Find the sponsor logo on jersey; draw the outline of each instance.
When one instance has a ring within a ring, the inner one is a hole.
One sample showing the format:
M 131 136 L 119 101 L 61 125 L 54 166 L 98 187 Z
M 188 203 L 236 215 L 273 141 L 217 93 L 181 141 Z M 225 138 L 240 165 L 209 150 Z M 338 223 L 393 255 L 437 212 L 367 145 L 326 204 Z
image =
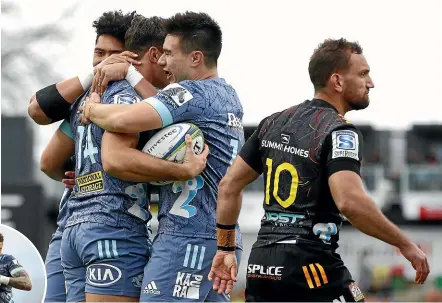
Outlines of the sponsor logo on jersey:
M 333 149 L 332 150 L 332 159 L 336 158 L 343 157 L 351 158 L 359 161 L 359 141 L 358 135 L 356 132 L 349 130 L 340 130 L 338 131 L 333 131 L 332 134 Z
M 178 272 L 177 274 L 176 283 L 174 287 L 173 296 L 183 298 L 191 299 L 195 299 L 199 300 L 201 294 L 199 293 L 203 277 L 202 275 Z
M 126 94 L 116 94 L 114 97 L 114 104 L 134 104 L 140 102 L 140 100 L 137 96 L 125 93 Z
M 151 281 L 143 290 L 144 294 L 150 294 L 157 295 L 161 294 L 161 293 L 160 289 L 159 291 L 155 282 L 155 281 Z
M 313 226 L 313 233 L 319 237 L 325 244 L 330 244 L 330 240 L 332 235 L 336 235 L 338 231 L 338 226 L 334 223 L 318 223 Z
M 100 264 L 93 264 L 87 267 L 86 277 L 88 282 L 92 285 L 97 286 L 108 286 L 113 284 L 117 282 L 121 279 L 122 275 L 121 271 L 118 267 L 108 264 L 102 263 Z
M 171 98 L 175 103 L 178 107 L 181 106 L 186 103 L 192 99 L 193 99 L 193 95 L 186 89 L 177 83 L 173 83 L 165 87 L 161 92 L 161 93 Z
M 300 221 L 305 218 L 305 215 L 294 214 L 290 213 L 267 212 L 266 212 L 264 216 L 264 220 L 269 221 L 273 223 L 277 226 L 289 226 L 298 225 L 295 223 L 300 223 L 296 221 Z
M 274 149 L 285 152 L 297 155 L 306 158 L 310 157 L 309 156 L 309 151 L 291 146 L 285 144 L 272 141 L 264 140 L 262 140 L 261 145 L 263 147 Z
M 277 280 L 281 280 L 282 278 L 282 274 L 284 267 L 282 266 L 266 266 L 254 264 L 249 264 L 247 268 L 247 277 L 252 278 L 264 279 Z
M 102 173 L 101 171 L 97 171 L 86 175 L 80 176 L 76 178 L 76 183 L 78 187 L 78 191 L 77 194 L 85 194 L 95 192 L 100 192 L 104 190 L 104 182 L 103 178 Z
M 237 117 L 236 116 L 234 113 L 228 113 L 228 120 L 227 122 L 228 126 L 229 126 L 235 129 L 239 129 L 239 130 L 243 129 L 243 125 L 241 119 Z
M 290 136 L 286 134 L 281 134 L 281 142 L 284 144 L 289 144 L 290 140 Z
M 142 279 L 143 281 L 144 274 L 140 274 L 132 278 L 132 282 L 133 286 L 137 288 L 141 288 L 142 284 Z
M 351 293 L 353 297 L 356 302 L 360 301 L 364 299 L 364 296 L 362 292 L 358 286 L 356 282 L 353 282 L 349 284 L 349 288 Z

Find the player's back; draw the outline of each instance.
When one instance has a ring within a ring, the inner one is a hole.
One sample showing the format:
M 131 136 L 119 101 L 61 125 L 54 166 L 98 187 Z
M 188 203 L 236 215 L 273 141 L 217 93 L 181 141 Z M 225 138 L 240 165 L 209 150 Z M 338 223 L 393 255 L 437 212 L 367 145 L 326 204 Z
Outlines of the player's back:
M 265 194 L 263 203 L 265 214 L 261 222 L 261 227 L 256 246 L 263 246 L 277 242 L 296 239 L 320 245 L 324 243 L 336 246 L 338 239 L 338 231 L 342 223 L 342 218 L 332 198 L 328 184 L 328 175 L 324 168 L 329 154 L 329 150 L 325 150 L 326 140 L 330 140 L 330 134 L 334 134 L 333 141 L 342 140 L 344 145 L 346 139 L 350 148 L 343 148 L 332 152 L 354 153 L 354 157 L 358 157 L 358 151 L 350 149 L 356 145 L 350 141 L 355 139 L 343 129 L 341 135 L 333 131 L 349 127 L 349 123 L 329 104 L 321 100 L 314 100 L 304 102 L 278 113 L 272 115 L 262 121 L 258 129 L 259 149 L 263 170 L 265 186 Z
M 1 254 L 0 257 L 0 275 L 3 276 L 10 277 L 14 274 L 14 270 L 21 268 L 21 267 L 18 263 L 13 256 L 6 254 Z M 0 285 L 0 303 L 9 303 L 13 302 L 12 299 L 12 287 L 7 285 L 1 284 Z
M 117 227 L 122 227 L 143 233 L 147 231 L 145 224 L 152 216 L 146 209 L 147 199 L 146 184 L 124 181 L 107 174 L 104 170 L 101 159 L 101 144 L 104 130 L 94 124 L 82 125 L 78 120 L 78 105 L 85 101 L 82 99 L 73 106 L 70 120 L 75 139 L 76 168 L 76 183 L 73 194 L 68 202 L 70 215 L 66 226 L 70 226 L 84 222 L 95 222 Z M 140 97 L 125 79 L 111 84 L 102 96 L 102 104 L 132 104 L 140 101 Z
M 200 128 L 210 149 L 206 168 L 200 176 L 186 182 L 175 182 L 170 185 L 162 186 L 160 190 L 160 211 L 158 217 L 160 223 L 159 228 L 160 233 L 216 239 L 216 203 L 218 192 L 218 185 L 244 142 L 244 136 L 242 123 L 243 109 L 235 90 L 222 79 L 218 78 L 204 80 L 192 81 L 183 81 L 177 84 L 173 84 L 167 87 L 156 96 L 169 108 L 174 123 L 183 122 L 193 123 Z M 241 247 L 240 233 L 238 232 L 238 243 Z

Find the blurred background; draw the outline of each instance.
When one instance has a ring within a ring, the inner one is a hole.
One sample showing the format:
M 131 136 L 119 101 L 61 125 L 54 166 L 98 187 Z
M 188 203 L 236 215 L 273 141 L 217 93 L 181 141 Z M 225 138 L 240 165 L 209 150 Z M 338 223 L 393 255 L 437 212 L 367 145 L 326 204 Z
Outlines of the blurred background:
M 442 90 L 442 1 L 334 1 L 275 1 L 261 4 L 233 1 L 168 1 L 164 3 L 143 0 L 135 1 L 39 1 L 1 1 L 1 144 L 1 222 L 17 229 L 30 238 L 44 258 L 51 235 L 54 230 L 63 186 L 45 176 L 39 169 L 39 161 L 42 151 L 59 124 L 38 127 L 27 115 L 27 105 L 34 92 L 52 83 L 75 76 L 90 69 L 95 39 L 92 23 L 105 11 L 121 9 L 125 12 L 134 10 L 146 16 L 156 15 L 166 17 L 180 11 L 190 10 L 207 12 L 219 22 L 223 31 L 223 49 L 219 62 L 219 74 L 235 87 L 243 103 L 245 132 L 248 137 L 262 119 L 269 114 L 311 98 L 314 92 L 307 71 L 309 58 L 315 47 L 325 39 L 343 37 L 360 42 L 371 68 L 371 74 L 376 87 L 370 92 L 371 104 L 365 111 L 348 113 L 348 118 L 360 128 L 364 138 L 364 161 L 362 173 L 365 187 L 384 213 L 423 248 L 429 257 L 431 272 L 429 280 L 423 287 L 413 284 L 413 269 L 394 248 L 364 235 L 347 224 L 342 227 L 339 253 L 370 301 L 442 301 L 442 263 L 438 263 L 442 250 Z M 245 269 L 250 249 L 256 237 L 262 215 L 263 183 L 261 178 L 249 186 L 244 194 L 240 224 L 244 234 L 245 248 L 234 299 L 242 300 L 245 283 Z M 155 213 L 155 201 L 152 208 Z
M 31 291 L 24 291 L 12 288 L 14 302 L 18 303 L 25 302 L 40 302 L 42 301 L 46 285 L 44 265 L 42 258 L 35 247 L 24 235 L 13 229 L 4 225 L 0 225 L 0 233 L 2 233 L 4 237 L 4 243 L 2 253 L 5 254 L 11 255 L 18 261 L 28 274 L 32 283 L 32 287 Z

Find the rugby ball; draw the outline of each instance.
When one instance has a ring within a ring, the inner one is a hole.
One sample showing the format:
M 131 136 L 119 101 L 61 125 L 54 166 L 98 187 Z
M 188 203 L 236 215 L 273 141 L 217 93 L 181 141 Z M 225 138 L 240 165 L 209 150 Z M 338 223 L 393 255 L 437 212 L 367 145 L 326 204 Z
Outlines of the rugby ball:
M 174 124 L 160 130 L 145 144 L 142 151 L 148 154 L 161 159 L 179 163 L 182 163 L 184 159 L 186 149 L 185 140 L 185 135 L 188 134 L 192 137 L 192 146 L 195 154 L 201 154 L 204 148 L 205 139 L 202 132 L 198 127 L 193 124 L 187 123 L 177 123 L 179 124 Z M 151 184 L 156 185 L 165 185 L 175 181 L 152 181 Z

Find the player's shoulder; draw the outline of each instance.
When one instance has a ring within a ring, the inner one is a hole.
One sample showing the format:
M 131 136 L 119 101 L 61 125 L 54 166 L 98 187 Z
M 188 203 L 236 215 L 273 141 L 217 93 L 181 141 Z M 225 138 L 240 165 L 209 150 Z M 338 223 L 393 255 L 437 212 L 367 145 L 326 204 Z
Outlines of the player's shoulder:
M 200 91 L 195 88 L 191 83 L 191 81 L 187 80 L 176 83 L 172 83 L 168 85 L 164 88 L 158 92 L 157 97 L 161 98 L 162 96 L 166 96 L 166 102 L 170 103 L 174 108 L 180 107 L 189 101 L 196 98 L 200 95 Z M 169 102 L 170 99 L 174 102 Z
M 220 78 L 208 78 L 210 79 L 194 80 L 184 80 L 177 83 L 175 83 L 191 93 L 195 94 L 207 92 L 207 91 L 225 89 L 233 90 L 233 87 L 224 80 L 226 79 Z
M 11 255 L 7 254 L 2 254 L 1 257 L 1 259 L 3 263 L 11 262 L 16 259 Z
M 262 119 L 258 125 L 258 127 L 257 129 L 259 133 L 261 136 L 271 130 L 275 124 L 275 123 L 282 113 L 281 111 L 277 112 L 276 112 Z
M 141 101 L 141 98 L 127 80 L 123 79 L 123 80 L 112 82 L 106 90 L 103 95 L 103 103 L 111 104 L 109 103 L 118 104 L 131 104 L 136 103 Z

